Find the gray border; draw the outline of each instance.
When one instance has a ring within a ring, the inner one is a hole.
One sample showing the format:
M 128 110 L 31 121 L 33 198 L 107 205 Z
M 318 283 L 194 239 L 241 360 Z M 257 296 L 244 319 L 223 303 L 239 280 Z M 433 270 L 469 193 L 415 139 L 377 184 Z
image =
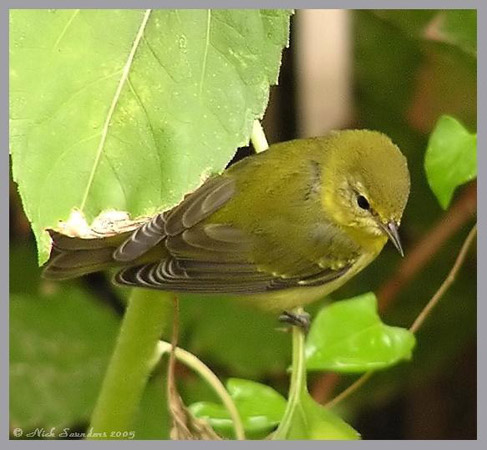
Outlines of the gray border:
M 2 57 L 2 68 L 8 68 L 8 8 L 77 8 L 121 8 L 167 8 L 171 7 L 188 8 L 218 7 L 261 8 L 347 8 L 364 9 L 373 8 L 406 9 L 444 8 L 459 9 L 478 9 L 478 21 L 480 25 L 486 24 L 485 0 L 342 0 L 324 1 L 308 0 L 298 5 L 296 1 L 282 0 L 242 0 L 237 3 L 220 0 L 205 2 L 194 0 L 149 0 L 143 1 L 127 0 L 119 1 L 107 0 L 103 2 L 94 0 L 57 0 L 47 1 L 23 0 L 11 1 L 2 4 L 0 11 L 0 42 Z M 85 446 L 85 441 L 8 441 L 8 360 L 8 234 L 4 233 L 1 243 L 2 259 L 1 288 L 4 293 L 1 309 L 1 361 L 0 418 L 2 425 L 2 441 L 13 448 L 29 448 L 32 443 L 37 447 L 49 449 L 55 446 Z M 292 442 L 275 442 L 269 441 L 239 442 L 235 441 L 190 443 L 165 441 L 139 441 L 135 444 L 130 441 L 103 442 L 91 441 L 89 445 L 96 448 L 118 448 L 136 445 L 148 448 L 191 448 L 195 445 L 203 448 L 226 447 L 240 448 L 250 445 L 259 448 L 294 448 L 296 444 Z M 477 441 L 465 441 L 460 445 L 471 448 L 484 440 L 486 388 L 485 381 L 487 374 L 485 356 L 485 351 L 479 351 L 478 356 L 478 435 Z M 308 441 L 298 444 L 310 448 L 316 448 L 321 445 L 346 447 L 357 446 L 372 450 L 379 448 L 389 448 L 391 444 L 396 448 L 408 448 L 412 444 L 407 441 L 372 441 L 333 443 L 324 443 L 317 441 Z M 1 135 L 3 151 L 3 158 L 1 183 L 3 192 L 8 193 L 8 125 L 7 120 L 1 120 Z M 4 113 L 1 117 L 8 118 L 8 70 L 0 70 L 1 100 Z M 485 90 L 481 81 L 478 85 L 478 115 L 479 129 L 483 130 L 484 120 Z M 418 441 L 418 445 L 442 449 L 457 448 L 458 443 L 454 441 Z M 485 340 L 486 334 L 485 327 L 481 327 L 479 317 L 485 317 L 487 306 L 479 301 L 478 306 L 478 344 Z M 8 230 L 8 194 L 1 196 L 4 230 Z M 478 252 L 478 274 L 487 273 L 485 258 L 486 252 Z M 484 80 L 485 66 L 482 47 L 479 43 L 479 80 Z M 485 298 L 486 290 L 486 279 L 478 276 L 478 298 Z M 481 228 L 485 220 L 484 198 L 480 197 L 479 220 Z M 487 163 L 487 155 L 481 151 L 478 157 L 479 171 L 484 170 Z M 481 231 L 477 248 L 487 251 L 487 242 Z M 487 33 L 479 25 L 479 42 L 487 42 Z M 481 175 L 478 186 L 480 192 L 486 192 L 486 183 Z
M 485 349 L 481 344 L 486 341 L 486 330 L 479 318 L 486 318 L 487 305 L 482 300 L 486 298 L 486 278 L 479 275 L 486 272 L 486 259 L 487 242 L 481 228 L 485 228 L 486 198 L 479 195 L 478 202 L 478 213 L 479 234 L 477 242 L 477 344 L 477 435 L 478 441 L 485 441 L 486 433 L 485 429 L 486 421 L 486 386 L 483 382 L 487 374 L 487 365 Z M 485 118 L 486 92 L 484 84 L 486 72 L 485 53 L 487 38 L 485 27 L 487 19 L 487 11 L 486 4 L 481 4 L 477 9 L 478 33 L 478 76 L 477 81 L 478 91 L 477 96 L 478 102 L 477 111 L 478 123 L 477 127 L 480 132 L 480 143 L 484 142 L 484 137 L 486 120 Z M 478 156 L 478 173 L 482 172 L 482 176 L 478 177 L 478 192 L 486 192 L 486 184 L 484 176 L 486 171 L 487 157 L 485 151 L 479 151 Z
M 8 246 L 9 232 L 2 234 L 2 238 L 0 242 L 2 254 L 0 275 L 1 277 L 0 287 L 1 285 L 0 310 L 1 319 L 0 327 L 1 331 L 0 340 L 1 349 L 0 353 L 1 357 L 0 366 L 0 418 L 2 434 L 6 430 L 8 439 L 9 383 L 9 294 L 8 276 L 9 272 L 8 255 Z M 1 132 L 0 130 L 1 144 L 1 160 L 0 164 L 1 176 L 0 180 L 1 186 L 1 191 L 5 194 L 0 196 L 1 206 L 2 228 L 9 231 L 8 211 L 9 199 L 8 193 L 9 185 L 9 153 L 8 130 L 8 121 L 4 119 L 8 118 L 8 74 L 7 70 L 0 70 L 1 102 L 4 120 L 0 120 Z M 0 14 L 0 42 L 1 50 L 2 68 L 8 68 L 8 14 L 5 12 L 2 4 Z
M 484 0 L 360 0 L 307 0 L 300 2 L 293 0 L 238 0 L 240 1 L 216 0 L 205 1 L 197 0 L 107 0 L 85 0 L 81 1 L 75 0 L 50 0 L 46 1 L 38 0 L 6 0 L 6 8 L 76 8 L 80 7 L 87 8 L 204 8 L 208 7 L 217 8 L 285 8 L 308 9 L 318 8 L 339 9 L 376 9 L 380 8 L 389 9 L 475 9 L 480 7 Z

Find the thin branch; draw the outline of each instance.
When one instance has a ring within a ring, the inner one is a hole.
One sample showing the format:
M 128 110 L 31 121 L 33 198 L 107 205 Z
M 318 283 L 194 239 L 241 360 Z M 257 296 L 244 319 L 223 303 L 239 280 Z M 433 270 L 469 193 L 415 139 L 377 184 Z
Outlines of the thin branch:
M 173 299 L 174 311 L 172 333 L 171 339 L 169 359 L 167 371 L 167 381 L 166 385 L 167 389 L 168 408 L 170 416 L 172 420 L 172 429 L 175 430 L 176 437 L 173 437 L 173 432 L 171 432 L 171 439 L 186 439 L 190 437 L 191 433 L 187 425 L 187 419 L 184 406 L 181 398 L 177 390 L 175 378 L 175 370 L 176 360 L 175 351 L 177 344 L 179 332 L 179 299 L 175 296 Z
M 409 329 L 412 333 L 416 333 L 439 301 L 454 282 L 459 271 L 463 265 L 471 245 L 477 233 L 477 225 L 476 223 L 469 233 L 463 244 L 454 264 L 443 283 L 417 317 Z M 375 372 L 370 371 L 366 373 L 362 376 L 336 397 L 326 404 L 327 407 L 332 407 L 351 395 L 366 383 L 372 376 Z
M 464 262 L 471 245 L 477 234 L 477 225 L 476 223 L 469 233 L 465 241 L 449 274 L 440 287 L 427 304 L 417 317 L 409 329 L 412 333 L 416 333 L 422 325 L 431 312 L 433 308 L 437 305 L 439 301 L 454 282 L 458 273 Z
M 348 397 L 365 384 L 372 376 L 376 372 L 370 371 L 363 375 L 343 391 L 325 405 L 328 408 L 330 408 L 341 402 L 343 400 Z
M 207 366 L 193 354 L 179 347 L 176 347 L 174 353 L 176 358 L 200 375 L 214 390 L 215 392 L 220 398 L 222 402 L 227 409 L 233 421 L 234 426 L 237 439 L 241 441 L 245 439 L 243 424 L 237 409 L 231 397 L 221 382 L 208 366 Z M 160 359 L 162 355 L 171 351 L 172 346 L 170 343 L 163 341 L 159 341 L 154 361 L 156 362 Z

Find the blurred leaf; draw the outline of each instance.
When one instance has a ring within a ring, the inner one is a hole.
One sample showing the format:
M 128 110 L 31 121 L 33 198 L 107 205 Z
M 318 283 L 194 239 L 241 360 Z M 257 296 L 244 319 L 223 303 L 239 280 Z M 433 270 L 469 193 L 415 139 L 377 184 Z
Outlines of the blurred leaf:
M 416 43 L 412 40 L 407 38 L 382 17 L 377 16 L 375 12 L 384 15 L 384 11 L 358 10 L 353 12 L 355 17 L 355 39 L 356 47 L 354 60 L 357 83 L 359 106 L 366 105 L 363 114 L 363 119 L 373 121 L 372 115 L 377 112 L 387 118 L 392 110 L 396 119 L 402 117 L 397 115 L 398 111 L 404 112 L 411 97 L 415 78 L 404 74 L 414 72 L 422 61 L 422 54 Z M 401 16 L 405 11 L 400 11 Z M 396 13 L 393 17 L 400 16 Z M 379 123 L 383 123 L 382 119 Z
M 448 16 L 444 11 L 418 10 L 411 11 L 383 10 L 354 10 L 355 26 L 355 66 L 359 120 L 362 126 L 380 129 L 390 135 L 394 141 L 403 141 L 403 135 L 411 134 L 409 127 L 427 134 L 442 113 L 456 116 L 469 126 L 476 127 L 476 57 L 470 52 L 465 52 L 462 47 L 444 38 L 445 32 L 439 32 L 439 26 Z M 408 145 L 402 145 L 403 152 L 409 153 Z
M 439 31 L 440 35 L 445 41 L 455 45 L 472 54 L 476 55 L 477 47 L 477 11 L 474 9 L 464 10 L 449 10 L 443 11 L 440 18 Z
M 102 211 L 110 208 L 127 211 L 133 216 L 152 213 L 176 204 L 186 192 L 195 188 L 209 173 L 221 171 L 231 158 L 237 147 L 247 143 L 254 119 L 262 117 L 268 100 L 269 86 L 277 82 L 282 50 L 288 39 L 289 10 L 152 10 L 87 10 L 19 9 L 10 11 L 10 125 L 13 177 L 18 184 L 24 207 L 37 239 L 41 264 L 48 256 L 49 240 L 43 228 L 57 225 L 58 219 L 66 220 L 72 207 L 77 207 L 85 213 L 89 222 Z
M 339 417 L 324 407 L 315 402 L 305 390 L 301 395 L 299 406 L 296 410 L 290 430 L 287 439 L 290 440 L 355 440 L 360 439 L 360 434 Z
M 425 134 L 429 134 L 431 130 L 441 115 L 448 114 L 456 117 L 471 128 L 476 129 L 477 115 L 477 62 L 476 58 L 447 43 L 432 40 L 423 42 L 421 46 L 425 59 L 424 63 L 417 75 L 413 99 L 407 113 L 408 118 L 412 126 Z
M 230 298 L 188 295 L 182 295 L 180 299 L 180 311 L 181 323 L 179 340 L 182 347 L 199 356 L 202 360 L 209 361 L 213 367 L 219 367 L 225 375 L 257 379 L 264 377 L 277 376 L 283 373 L 289 365 L 290 359 L 290 335 L 279 330 L 282 326 L 277 319 L 277 315 L 264 312 Z M 121 299 L 125 302 L 130 289 L 114 286 Z M 163 339 L 170 340 L 170 335 L 165 335 Z M 312 310 L 320 305 L 310 305 Z M 184 392 L 184 398 L 188 399 L 188 393 Z
M 199 298 L 195 296 L 184 296 L 181 302 L 181 346 L 198 355 L 204 360 L 211 361 L 213 366 L 219 366 L 228 370 L 232 376 L 251 378 L 257 378 L 282 373 L 289 364 L 290 356 L 290 335 L 277 329 L 280 325 L 275 314 L 267 314 L 228 298 Z
M 270 387 L 262 384 L 247 380 L 233 378 L 227 381 L 227 388 L 240 414 L 247 437 L 255 439 L 262 438 L 277 426 L 283 415 L 286 405 L 286 399 Z M 196 417 L 208 419 L 213 428 L 221 434 L 229 438 L 234 437 L 234 432 L 233 423 L 227 410 L 223 405 L 211 402 L 198 402 L 191 405 L 190 409 Z
M 476 134 L 468 132 L 462 124 L 452 117 L 443 115 L 438 122 L 430 137 L 425 157 L 425 168 L 428 181 L 440 204 L 444 209 L 448 208 L 454 192 L 458 186 L 474 179 L 477 175 L 477 162 L 476 158 L 477 144 Z
M 458 47 L 464 51 L 475 55 L 477 44 L 477 12 L 475 9 L 465 10 L 458 9 L 442 10 L 414 9 L 416 10 L 373 10 L 369 12 L 384 21 L 395 27 L 403 33 L 409 38 L 420 40 L 431 39 L 445 42 Z
M 113 313 L 95 301 L 83 290 L 70 284 L 62 287 L 47 285 L 52 291 L 39 296 L 28 294 L 12 294 L 10 301 L 10 425 L 30 429 L 36 427 L 62 427 L 82 423 L 88 420 L 97 397 L 117 332 L 119 321 Z
M 20 243 L 22 244 L 11 243 L 9 251 L 9 289 L 10 293 L 17 293 L 39 295 L 41 294 L 39 287 L 41 283 L 41 271 L 36 262 L 36 252 L 34 246 L 29 243 Z
M 66 282 L 58 284 L 40 280 L 40 269 L 36 263 L 36 252 L 33 245 L 10 245 L 9 270 L 10 290 L 10 416 L 11 425 L 28 429 L 36 427 L 71 426 L 86 422 L 91 414 L 118 329 L 119 321 L 116 315 L 105 306 L 97 301 L 77 283 Z
M 382 10 L 372 10 L 367 12 L 379 18 L 390 26 L 392 25 L 397 28 L 396 33 L 400 30 L 410 38 L 422 38 L 425 30 L 430 23 L 439 14 L 438 10 L 418 9 L 399 10 L 401 11 L 390 9 L 384 9 Z
M 327 370 L 339 372 L 361 372 L 386 368 L 395 364 L 402 360 L 411 358 L 412 350 L 415 344 L 415 339 L 412 333 L 405 329 L 387 326 L 382 323 L 377 313 L 377 301 L 373 293 L 369 293 L 347 300 L 342 300 L 322 309 L 318 315 L 313 321 L 306 342 L 307 370 Z

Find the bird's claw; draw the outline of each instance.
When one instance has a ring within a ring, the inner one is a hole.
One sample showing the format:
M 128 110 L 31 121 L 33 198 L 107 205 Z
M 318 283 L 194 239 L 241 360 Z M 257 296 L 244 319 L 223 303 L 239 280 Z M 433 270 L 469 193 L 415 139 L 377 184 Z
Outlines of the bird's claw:
M 309 314 L 305 312 L 298 314 L 286 311 L 282 311 L 284 312 L 279 316 L 279 322 L 286 323 L 290 325 L 295 326 L 302 328 L 305 333 L 307 333 L 309 329 L 311 320 Z

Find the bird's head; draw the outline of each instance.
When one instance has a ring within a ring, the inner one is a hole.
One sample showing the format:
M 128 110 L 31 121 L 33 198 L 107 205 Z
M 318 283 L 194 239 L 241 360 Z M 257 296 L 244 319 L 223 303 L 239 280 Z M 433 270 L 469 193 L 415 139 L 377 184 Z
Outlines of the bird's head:
M 329 138 L 330 151 L 326 153 L 327 162 L 324 166 L 322 199 L 325 210 L 331 214 L 334 220 L 347 229 L 361 243 L 374 243 L 374 238 L 383 237 L 382 242 L 389 238 L 403 256 L 398 230 L 409 194 L 410 180 L 406 159 L 397 146 L 386 136 L 381 133 L 367 130 L 346 130 L 332 133 Z

